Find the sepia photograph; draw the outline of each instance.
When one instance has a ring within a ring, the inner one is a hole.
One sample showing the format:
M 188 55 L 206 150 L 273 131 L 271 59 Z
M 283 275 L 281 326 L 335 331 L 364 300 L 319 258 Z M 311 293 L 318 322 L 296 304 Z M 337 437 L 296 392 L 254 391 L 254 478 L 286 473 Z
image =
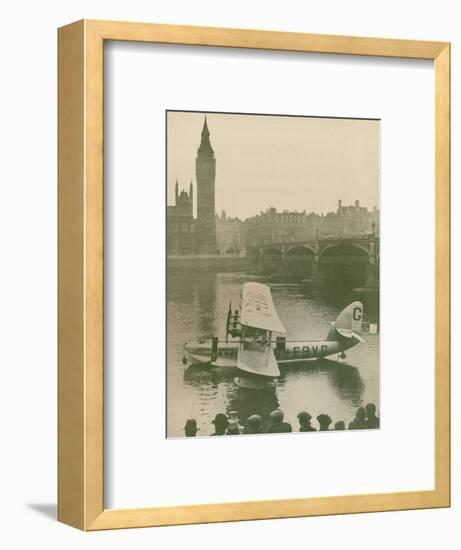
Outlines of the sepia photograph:
M 380 425 L 379 304 L 379 232 L 380 226 L 379 181 L 380 120 L 267 114 L 200 112 L 172 110 L 166 111 L 166 291 L 167 295 L 166 434 L 168 438 L 378 429 Z

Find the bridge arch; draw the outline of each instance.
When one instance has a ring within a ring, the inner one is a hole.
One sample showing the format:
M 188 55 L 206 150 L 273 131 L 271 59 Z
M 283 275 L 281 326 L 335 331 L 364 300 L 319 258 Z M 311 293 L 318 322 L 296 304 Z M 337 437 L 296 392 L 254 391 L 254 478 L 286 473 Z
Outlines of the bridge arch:
M 307 276 L 311 274 L 312 270 L 312 265 L 315 260 L 315 252 L 311 247 L 303 245 L 293 245 L 286 251 L 285 262 L 286 268 L 285 270 L 291 273 L 296 273 L 303 274 Z
M 247 247 L 245 251 L 245 255 L 247 259 L 248 264 L 251 269 L 257 269 L 259 265 L 261 255 L 261 251 L 259 248 L 253 247 Z
M 337 253 L 337 248 L 341 248 L 347 255 L 353 254 L 355 248 L 357 254 L 360 254 L 360 252 L 364 252 L 370 258 L 371 253 L 368 247 L 362 244 L 337 242 L 337 243 L 328 244 L 328 245 L 320 248 L 319 252 L 319 256 L 322 257 L 326 253 L 330 254 Z
M 276 247 L 270 247 L 263 250 L 261 258 L 261 266 L 264 272 L 271 273 L 278 272 L 281 270 L 282 260 L 283 254 L 281 249 Z
M 311 251 L 314 255 L 315 253 L 315 249 L 311 246 L 307 244 L 295 244 L 293 245 L 288 247 L 286 251 L 287 254 L 289 254 L 293 251 L 299 249 L 304 249 L 308 251 Z
M 321 250 L 319 257 L 319 267 L 322 278 L 334 284 L 349 287 L 360 287 L 365 286 L 367 279 L 367 271 L 370 260 L 370 251 L 365 247 L 360 245 L 340 243 L 334 243 Z

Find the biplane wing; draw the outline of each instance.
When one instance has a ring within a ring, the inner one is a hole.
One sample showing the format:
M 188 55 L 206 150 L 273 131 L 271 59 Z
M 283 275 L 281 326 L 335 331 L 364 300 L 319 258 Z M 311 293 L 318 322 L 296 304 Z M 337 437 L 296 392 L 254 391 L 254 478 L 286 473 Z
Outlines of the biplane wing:
M 242 294 L 241 316 L 240 321 L 242 325 L 264 330 L 281 333 L 285 334 L 287 332 L 278 315 L 273 303 L 270 288 L 260 283 L 248 282 L 243 285 Z

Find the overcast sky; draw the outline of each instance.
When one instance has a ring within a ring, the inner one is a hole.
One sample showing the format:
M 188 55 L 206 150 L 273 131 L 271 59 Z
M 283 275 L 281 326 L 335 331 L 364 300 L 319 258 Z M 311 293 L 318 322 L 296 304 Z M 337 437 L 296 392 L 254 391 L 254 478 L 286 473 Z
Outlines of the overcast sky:
M 338 198 L 347 206 L 357 199 L 370 209 L 379 205 L 379 121 L 299 117 L 220 114 L 207 114 L 210 139 L 216 157 L 216 213 L 225 209 L 228 215 L 246 219 L 273 205 L 279 210 L 290 210 L 324 212 L 336 210 Z M 188 188 L 192 179 L 194 190 L 194 211 L 196 216 L 196 197 L 195 160 L 204 120 L 204 113 L 169 112 L 167 118 L 167 170 L 168 204 L 174 204 L 174 188 L 177 177 L 181 188 Z

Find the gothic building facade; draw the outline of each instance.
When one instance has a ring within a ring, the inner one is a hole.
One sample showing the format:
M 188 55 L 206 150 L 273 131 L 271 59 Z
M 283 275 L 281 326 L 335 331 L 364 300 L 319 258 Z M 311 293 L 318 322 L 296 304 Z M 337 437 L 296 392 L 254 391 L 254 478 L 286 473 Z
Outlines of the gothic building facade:
M 193 213 L 193 186 L 190 182 L 189 193 L 185 190 L 179 191 L 179 185 L 176 181 L 175 192 L 175 204 L 167 206 L 167 255 L 217 254 L 216 235 L 215 200 L 216 159 L 210 140 L 210 136 L 206 116 L 201 134 L 201 141 L 197 153 L 196 164 L 197 216 L 195 220 Z
M 186 190 L 179 191 L 179 185 L 176 181 L 175 190 L 175 204 L 167 207 L 167 254 L 172 255 L 182 255 L 195 254 L 197 246 L 196 243 L 196 221 L 193 216 L 193 187 L 191 181 L 188 194 Z

